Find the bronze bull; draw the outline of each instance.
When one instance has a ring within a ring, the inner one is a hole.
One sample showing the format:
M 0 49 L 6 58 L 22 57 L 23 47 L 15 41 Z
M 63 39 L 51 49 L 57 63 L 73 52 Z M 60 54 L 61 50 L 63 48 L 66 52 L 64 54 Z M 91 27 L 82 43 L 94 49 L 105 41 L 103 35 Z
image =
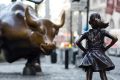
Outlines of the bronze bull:
M 38 18 L 35 14 L 36 14 L 34 9 L 29 6 L 26 5 L 21 2 L 16 2 L 12 4 L 3 9 L 0 13 L 0 48 L 4 51 L 5 57 L 5 58 L 7 61 L 7 62 L 11 63 L 21 58 L 23 58 L 27 59 L 27 62 L 24 68 L 23 73 L 23 74 L 28 75 L 33 75 L 37 73 L 35 72 L 41 71 L 41 68 L 39 58 L 41 53 L 45 54 L 49 54 L 50 52 L 51 51 L 56 48 L 55 44 L 53 41 L 53 40 L 55 36 L 59 32 L 59 28 L 60 28 L 64 25 L 65 19 L 65 12 L 63 11 L 61 18 L 61 23 L 59 24 L 54 24 L 54 23 L 47 19 L 42 19 Z

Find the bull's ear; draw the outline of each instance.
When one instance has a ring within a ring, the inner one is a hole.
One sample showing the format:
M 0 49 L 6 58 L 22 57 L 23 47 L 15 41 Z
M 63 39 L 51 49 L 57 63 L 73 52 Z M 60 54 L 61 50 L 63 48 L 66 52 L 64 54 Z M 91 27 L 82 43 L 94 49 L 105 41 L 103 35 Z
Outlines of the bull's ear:
M 31 27 L 35 27 L 39 25 L 38 22 L 39 19 L 37 17 L 35 11 L 32 7 L 27 7 L 25 11 L 25 16 L 27 24 Z

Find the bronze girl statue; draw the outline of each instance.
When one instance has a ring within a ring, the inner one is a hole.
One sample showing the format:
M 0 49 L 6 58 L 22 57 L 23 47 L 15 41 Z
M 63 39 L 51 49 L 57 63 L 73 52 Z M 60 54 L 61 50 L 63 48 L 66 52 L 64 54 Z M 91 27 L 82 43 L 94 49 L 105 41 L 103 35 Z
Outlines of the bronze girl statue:
M 93 72 L 99 72 L 100 74 L 100 76 L 101 80 L 107 80 L 106 71 L 107 71 L 111 70 L 115 68 L 115 66 L 111 60 L 105 53 L 105 51 L 109 49 L 111 46 L 115 44 L 118 39 L 105 30 L 103 29 L 107 27 L 108 27 L 108 23 L 103 23 L 105 22 L 101 21 L 101 16 L 97 13 L 93 13 L 90 17 L 89 24 L 91 25 L 92 29 L 91 29 L 87 32 L 84 33 L 81 37 L 76 43 L 77 45 L 84 53 L 83 52 L 84 56 L 83 59 L 79 67 L 83 68 L 86 72 L 86 80 L 92 80 L 92 76 Z M 107 37 L 113 40 L 111 42 L 109 45 L 105 46 L 104 42 L 104 38 Z M 86 48 L 82 46 L 81 41 L 83 40 L 86 39 Z

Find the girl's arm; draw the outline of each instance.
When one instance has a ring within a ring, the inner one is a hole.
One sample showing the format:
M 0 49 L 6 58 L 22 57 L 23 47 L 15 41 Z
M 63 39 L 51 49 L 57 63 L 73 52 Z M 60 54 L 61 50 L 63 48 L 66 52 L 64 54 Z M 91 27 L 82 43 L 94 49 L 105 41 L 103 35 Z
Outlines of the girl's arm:
M 86 38 L 85 34 L 84 34 L 76 41 L 76 45 L 83 51 L 86 52 L 86 50 L 83 46 L 81 42 L 82 42 L 82 40 Z
M 113 40 L 111 42 L 107 47 L 106 45 L 105 50 L 109 49 L 109 48 L 115 44 L 118 40 L 118 38 L 112 35 L 108 32 L 105 32 L 105 36 Z

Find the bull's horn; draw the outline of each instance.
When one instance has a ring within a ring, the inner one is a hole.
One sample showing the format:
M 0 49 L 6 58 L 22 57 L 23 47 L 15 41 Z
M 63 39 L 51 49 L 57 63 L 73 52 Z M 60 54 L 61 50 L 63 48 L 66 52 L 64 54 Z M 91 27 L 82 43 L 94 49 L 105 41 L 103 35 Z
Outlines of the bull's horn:
M 31 27 L 35 27 L 38 26 L 38 18 L 35 16 L 36 15 L 31 13 L 36 13 L 34 12 L 30 13 L 29 11 L 31 10 L 28 9 L 32 9 L 31 11 L 32 11 L 34 10 L 30 7 L 27 7 L 25 11 L 25 15 L 27 24 Z
M 60 28 L 64 25 L 65 21 L 65 11 L 62 11 L 61 21 L 59 22 L 62 22 L 58 25 L 56 25 L 56 28 Z

